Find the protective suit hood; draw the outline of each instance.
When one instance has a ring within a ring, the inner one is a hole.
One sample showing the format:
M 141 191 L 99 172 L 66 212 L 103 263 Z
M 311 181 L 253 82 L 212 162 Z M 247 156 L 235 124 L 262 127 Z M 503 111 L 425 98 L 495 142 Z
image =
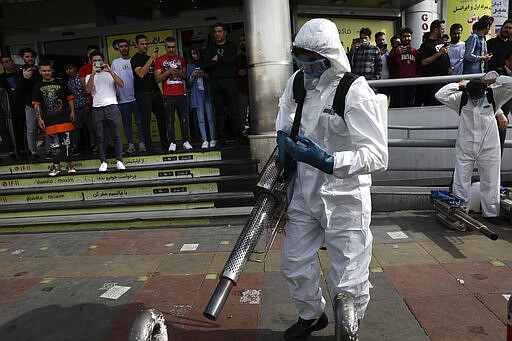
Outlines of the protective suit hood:
M 335 24 L 329 20 L 320 18 L 307 21 L 300 29 L 296 36 L 293 44 L 294 46 L 318 53 L 329 60 L 331 64 L 331 68 L 333 68 L 336 74 L 350 72 L 350 64 L 340 40 L 338 30 Z

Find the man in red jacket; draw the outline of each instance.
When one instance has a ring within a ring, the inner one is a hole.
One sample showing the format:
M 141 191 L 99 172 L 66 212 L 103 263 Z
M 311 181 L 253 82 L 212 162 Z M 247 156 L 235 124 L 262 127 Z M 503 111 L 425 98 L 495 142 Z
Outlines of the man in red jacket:
M 410 28 L 406 27 L 401 29 L 399 33 L 401 44 L 393 47 L 388 57 L 388 66 L 390 70 L 390 78 L 403 78 L 418 77 L 416 60 L 417 56 L 417 50 L 410 45 L 412 38 L 413 31 Z M 413 106 L 416 89 L 416 86 L 400 86 L 392 88 L 392 95 L 391 106 L 399 108 Z

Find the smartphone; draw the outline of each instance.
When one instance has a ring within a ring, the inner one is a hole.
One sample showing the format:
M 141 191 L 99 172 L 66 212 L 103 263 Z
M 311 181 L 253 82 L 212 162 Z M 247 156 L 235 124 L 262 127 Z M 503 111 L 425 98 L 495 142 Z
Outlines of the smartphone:
M 443 45 L 443 47 L 447 47 L 451 44 L 449 42 L 445 42 Z
M 154 50 L 154 52 L 158 52 L 159 51 L 159 47 L 157 45 Z
M 103 65 L 102 67 L 102 62 L 100 61 L 94 61 L 93 64 L 94 67 L 99 71 L 104 69 Z

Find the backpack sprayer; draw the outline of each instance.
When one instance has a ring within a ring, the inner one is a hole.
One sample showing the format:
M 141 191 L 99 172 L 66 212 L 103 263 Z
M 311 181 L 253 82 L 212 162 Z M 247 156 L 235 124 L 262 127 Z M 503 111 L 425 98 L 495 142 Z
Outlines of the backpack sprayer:
M 434 207 L 436 215 L 436 219 L 448 228 L 454 230 L 462 231 L 475 230 L 483 234 L 492 240 L 498 240 L 498 235 L 480 222 L 467 214 L 466 202 L 462 199 L 446 191 L 436 190 L 431 190 L 430 202 Z

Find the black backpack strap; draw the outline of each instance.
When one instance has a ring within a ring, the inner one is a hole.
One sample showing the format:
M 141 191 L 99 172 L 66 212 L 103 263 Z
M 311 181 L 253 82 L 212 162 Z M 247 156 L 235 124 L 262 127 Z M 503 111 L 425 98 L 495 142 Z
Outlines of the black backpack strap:
M 295 75 L 293 82 L 293 96 L 297 106 L 294 119 L 289 137 L 294 141 L 297 141 L 296 136 L 298 135 L 302 113 L 303 106 L 306 94 L 306 90 L 304 86 L 304 75 L 302 70 Z M 296 167 L 296 161 L 287 155 L 285 159 L 285 164 L 284 166 L 283 177 L 288 180 L 295 171 Z
M 297 104 L 294 121 L 291 129 L 290 138 L 295 141 L 299 130 L 302 113 L 302 110 L 306 94 L 306 90 L 304 86 L 304 74 L 301 69 L 294 77 L 293 86 L 293 95 L 294 99 Z
M 494 112 L 495 115 L 497 110 L 496 105 L 494 99 L 493 92 L 492 88 L 488 88 L 487 91 L 487 98 L 488 102 L 492 105 Z
M 337 88 L 333 102 L 332 106 L 334 111 L 340 116 L 344 119 L 345 101 L 346 96 L 350 87 L 355 80 L 361 76 L 348 72 L 346 72 L 340 81 Z
M 294 99 L 297 104 L 302 103 L 303 103 L 305 98 L 306 92 L 304 85 L 304 74 L 302 70 L 299 70 L 295 76 L 294 78 L 293 85 L 293 95 Z
M 459 108 L 459 116 L 460 114 L 462 109 L 468 102 L 468 95 L 466 91 L 467 90 L 462 90 L 462 94 L 460 103 Z
M 494 112 L 495 114 L 497 110 L 496 105 L 494 99 L 492 88 L 487 88 L 487 94 L 486 94 L 488 102 L 492 105 Z M 459 108 L 459 114 L 464 106 L 468 103 L 468 95 L 466 91 L 464 89 L 462 92 L 461 100 Z

